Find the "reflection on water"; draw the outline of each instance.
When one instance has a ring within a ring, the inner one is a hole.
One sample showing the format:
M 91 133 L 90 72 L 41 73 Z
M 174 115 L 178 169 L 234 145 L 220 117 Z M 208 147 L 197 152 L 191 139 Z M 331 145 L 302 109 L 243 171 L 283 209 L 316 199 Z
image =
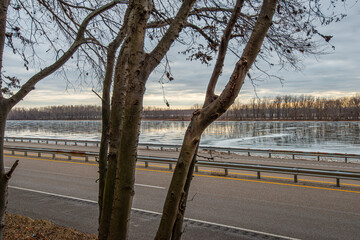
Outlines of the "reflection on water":
M 360 139 L 359 122 L 263 122 L 259 121 L 253 122 L 215 122 L 205 131 L 202 137 L 201 144 L 206 145 L 229 147 L 258 148 L 273 149 L 292 149 L 310 151 L 339 152 L 346 153 L 355 153 L 360 154 Z M 101 121 L 8 121 L 5 136 L 59 138 L 94 140 L 99 140 L 101 132 Z M 173 144 L 181 144 L 188 122 L 180 121 L 143 121 L 141 127 L 140 141 Z

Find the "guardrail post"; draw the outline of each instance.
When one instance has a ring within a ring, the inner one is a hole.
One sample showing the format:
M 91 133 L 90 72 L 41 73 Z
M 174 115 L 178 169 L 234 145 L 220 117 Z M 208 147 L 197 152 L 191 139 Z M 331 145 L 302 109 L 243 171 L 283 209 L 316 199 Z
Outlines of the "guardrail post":
M 49 144 L 49 142 L 50 141 L 46 140 L 46 144 Z
M 257 173 L 257 179 L 261 179 L 261 174 L 259 170 Z
M 340 179 L 338 178 L 336 178 L 336 187 L 340 187 Z
M 64 144 L 67 145 L 67 143 L 68 142 L 64 141 Z
M 25 151 L 24 154 L 24 156 L 27 156 L 27 151 Z
M 40 140 L 37 140 L 38 143 L 40 143 Z
M 293 154 L 292 157 L 293 160 L 295 160 L 295 154 Z
M 87 146 L 87 142 L 85 142 L 85 146 Z
M 15 154 L 14 151 L 14 150 L 11 151 L 12 153 L 13 156 Z
M 271 153 L 269 153 L 269 158 L 271 158 Z
M 294 183 L 297 183 L 298 181 L 298 175 L 296 174 L 294 174 Z
M 85 162 L 89 162 L 88 156 L 85 156 Z
M 163 147 L 161 145 L 160 150 L 163 151 Z
M 198 166 L 195 166 L 195 172 L 199 172 Z
M 250 152 L 248 152 L 248 156 L 251 156 Z
M 56 146 L 58 143 L 58 141 L 55 141 Z
M 71 160 L 71 155 L 69 155 L 68 158 L 68 160 Z
M 41 153 L 39 151 L 38 153 L 38 157 L 41 157 Z
M 52 159 L 55 159 L 55 154 L 52 154 Z
M 99 147 L 99 143 L 96 143 L 96 146 Z
M 177 147 L 176 150 L 177 153 L 179 151 Z
M 23 142 L 23 139 L 21 137 L 21 142 Z
M 231 153 L 229 149 L 228 151 L 228 155 L 232 154 Z
M 77 146 L 77 141 L 75 141 L 75 146 Z
M 15 138 L 14 137 L 13 142 L 15 142 Z
M 148 162 L 146 160 L 145 162 L 145 166 L 147 169 L 148 165 Z
M 169 166 L 169 170 L 172 170 L 172 164 L 170 162 Z
M 345 155 L 345 163 L 349 162 L 348 161 L 348 159 Z
M 225 176 L 229 175 L 228 174 L 228 170 L 229 169 L 225 168 Z
M 320 156 L 318 154 L 317 158 L 317 161 L 320 161 Z

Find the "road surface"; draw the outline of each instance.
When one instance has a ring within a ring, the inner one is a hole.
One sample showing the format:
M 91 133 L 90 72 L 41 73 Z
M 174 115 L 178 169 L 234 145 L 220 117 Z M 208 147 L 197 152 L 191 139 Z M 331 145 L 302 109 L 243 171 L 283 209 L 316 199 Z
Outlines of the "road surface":
M 283 237 L 302 239 L 360 239 L 360 183 L 355 181 L 343 181 L 340 188 L 336 187 L 333 179 L 299 177 L 299 183 L 293 184 L 291 176 L 266 174 L 259 181 L 252 172 L 232 172 L 228 177 L 212 170 L 205 169 L 195 175 L 190 192 L 190 199 L 185 216 L 194 220 L 188 222 L 184 239 L 255 239 Z M 72 226 L 83 231 L 95 233 L 97 228 L 97 209 L 96 205 L 97 193 L 97 163 L 91 162 L 43 159 L 35 156 L 14 156 L 6 155 L 6 166 L 10 167 L 15 158 L 21 161 L 10 183 L 9 211 L 39 218 L 45 218 L 66 226 Z M 132 235 L 132 239 L 152 239 L 155 232 L 172 173 L 165 166 L 153 165 L 149 168 L 145 168 L 140 163 L 136 172 L 136 186 L 132 217 L 132 233 L 143 232 L 142 236 Z M 235 161 L 246 162 L 256 162 L 270 164 L 356 171 L 360 171 L 360 164 L 330 163 L 324 162 L 283 159 L 251 158 L 235 156 Z M 150 151 L 158 155 L 176 156 L 176 152 Z M 86 148 L 77 146 L 66 146 L 52 145 L 56 148 Z M 76 226 L 70 220 L 79 216 L 79 222 Z M 143 151 L 139 154 L 148 154 Z M 227 161 L 231 160 L 225 155 Z

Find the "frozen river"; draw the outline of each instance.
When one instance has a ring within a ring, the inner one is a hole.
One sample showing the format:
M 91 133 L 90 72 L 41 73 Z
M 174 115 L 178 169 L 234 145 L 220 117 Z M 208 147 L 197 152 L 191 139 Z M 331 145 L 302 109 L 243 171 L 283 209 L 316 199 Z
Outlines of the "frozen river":
M 241 122 L 214 122 L 205 132 L 201 140 L 202 145 L 229 147 L 255 148 L 270 149 L 313 151 L 348 153 L 360 154 L 360 122 L 297 122 L 275 121 L 245 121 Z M 89 140 L 100 140 L 101 128 L 101 121 L 8 121 L 6 129 L 5 136 L 28 137 L 59 138 Z M 143 121 L 141 127 L 140 142 L 149 142 L 171 144 L 181 144 L 188 122 L 182 121 Z

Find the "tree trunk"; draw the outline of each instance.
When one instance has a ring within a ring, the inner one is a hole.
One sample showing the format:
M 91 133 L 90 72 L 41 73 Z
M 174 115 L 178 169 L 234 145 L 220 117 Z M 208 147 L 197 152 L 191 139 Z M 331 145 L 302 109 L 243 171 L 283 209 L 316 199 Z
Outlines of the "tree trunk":
M 7 113 L 8 111 L 4 103 L 3 99 L 0 99 L 0 131 L 0 240 L 3 240 L 4 231 L 5 223 L 5 213 L 7 201 L 7 186 L 8 182 L 6 178 L 4 162 L 4 136 L 6 121 Z
M 4 54 L 5 38 L 6 29 L 7 17 L 7 13 L 10 0 L 3 0 L 0 4 L 0 73 L 2 73 L 3 61 Z M 2 98 L 2 81 L 0 78 L 0 99 Z M 1 79 L 2 76 L 0 76 Z
M 259 52 L 264 39 L 267 32 L 272 23 L 272 17 L 274 13 L 277 0 L 264 0 L 260 13 L 251 35 L 240 59 L 236 64 L 233 72 L 225 88 L 219 96 L 210 97 L 214 91 L 208 91 L 210 98 L 207 97 L 203 108 L 195 112 L 185 134 L 183 144 L 167 195 L 163 210 L 162 218 L 156 235 L 155 239 L 160 240 L 166 240 L 171 239 L 173 227 L 178 213 L 182 211 L 180 202 L 184 200 L 184 189 L 186 178 L 188 175 L 191 161 L 195 153 L 196 147 L 200 139 L 202 133 L 208 126 L 222 115 L 234 102 L 243 84 L 247 73 L 251 66 L 254 62 Z M 218 80 L 216 78 L 211 79 L 209 85 Z M 210 86 L 212 89 L 214 86 Z
M 184 200 L 185 195 L 184 190 L 185 183 L 188 175 L 190 166 L 193 158 L 195 154 L 202 132 L 198 126 L 197 120 L 198 112 L 195 112 L 185 134 L 184 139 L 178 160 L 168 192 L 164 206 L 162 218 L 156 235 L 154 239 L 161 240 L 166 240 L 171 239 L 173 227 L 174 225 L 179 211 L 181 212 L 181 206 L 180 202 Z
M 9 173 L 6 173 L 5 169 L 4 160 L 4 136 L 5 132 L 6 120 L 9 110 L 8 104 L 7 103 L 4 99 L 0 99 L 0 240 L 3 240 L 5 224 L 5 214 L 7 203 L 7 196 L 8 182 L 11 176 L 11 173 L 13 170 Z
M 134 189 L 138 139 L 139 135 L 143 96 L 145 89 L 145 82 L 132 81 L 126 96 L 127 100 L 125 106 L 123 123 L 123 127 L 120 144 L 120 149 L 118 161 L 115 185 L 115 190 L 110 230 L 109 239 L 127 239 L 128 229 L 130 219 L 130 215 L 133 197 L 135 193 Z
M 108 186 L 111 187 L 112 195 L 106 204 L 109 211 L 106 214 L 106 218 L 111 219 L 107 225 L 108 230 L 107 239 L 127 239 L 128 235 L 128 226 L 134 190 L 135 169 L 139 129 L 142 107 L 142 102 L 145 89 L 145 83 L 148 76 L 144 70 L 145 62 L 145 54 L 143 50 L 144 43 L 145 29 L 149 14 L 152 9 L 152 1 L 139 2 L 134 1 L 129 17 L 129 29 L 122 50 L 123 50 L 119 55 L 121 62 L 120 66 L 122 70 L 115 77 L 114 93 L 112 98 L 111 121 L 111 126 L 116 126 L 111 130 L 111 134 L 116 138 L 116 142 L 110 140 L 111 148 L 116 148 L 116 155 L 111 156 L 114 160 L 110 171 L 110 161 L 109 166 L 108 175 L 111 174 Z M 123 80 L 119 82 L 125 82 L 128 84 L 116 84 L 118 78 Z
M 118 149 L 120 145 L 121 132 L 123 119 L 123 115 L 127 85 L 128 78 L 126 78 L 123 74 L 125 68 L 128 55 L 123 53 L 125 48 L 122 48 L 119 57 L 117 61 L 114 78 L 114 87 L 113 94 L 111 102 L 110 123 L 109 136 L 109 154 L 107 160 L 108 164 L 106 173 L 106 177 L 103 191 L 102 208 L 100 216 L 99 231 L 99 240 L 106 240 L 108 236 L 110 225 L 112 210 L 114 190 L 115 181 L 116 175 L 116 171 L 118 159 Z
M 187 203 L 187 199 L 188 199 L 191 182 L 193 178 L 193 176 L 195 165 L 197 161 L 197 155 L 199 144 L 197 145 L 195 152 L 189 170 L 186 180 L 184 188 L 184 192 L 183 199 L 180 201 L 179 210 L 173 229 L 172 234 L 172 240 L 180 240 L 183 233 L 183 224 Z
M 124 30 L 127 26 L 125 25 L 120 31 L 118 36 L 113 42 L 109 44 L 108 48 L 107 59 L 106 72 L 105 77 L 103 83 L 102 106 L 102 127 L 101 140 L 99 152 L 99 191 L 98 195 L 99 213 L 99 225 L 101 221 L 102 209 L 106 179 L 107 168 L 108 152 L 110 137 L 110 117 L 111 112 L 110 97 L 110 92 L 113 74 L 114 69 L 115 57 L 116 52 L 119 47 L 125 36 Z M 125 15 L 124 22 L 128 16 L 128 10 Z M 114 75 L 119 75 L 118 70 Z M 125 89 L 125 83 L 123 87 Z

